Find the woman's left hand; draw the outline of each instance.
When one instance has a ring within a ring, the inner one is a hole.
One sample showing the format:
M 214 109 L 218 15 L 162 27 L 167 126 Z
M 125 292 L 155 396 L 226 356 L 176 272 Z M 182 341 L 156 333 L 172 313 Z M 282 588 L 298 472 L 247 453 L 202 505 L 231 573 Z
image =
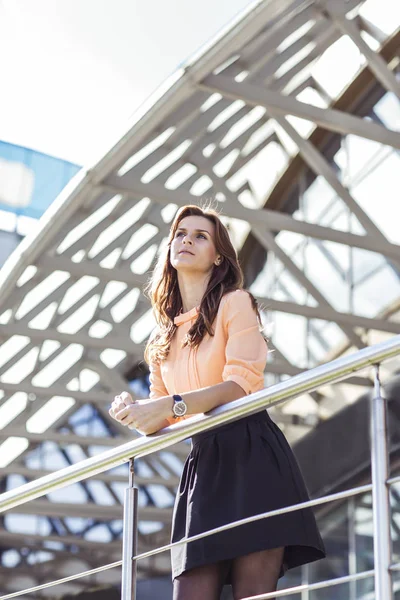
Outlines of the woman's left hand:
M 172 416 L 172 408 L 173 400 L 167 396 L 156 399 L 136 400 L 134 404 L 130 404 L 126 406 L 116 406 L 113 412 L 114 418 L 122 424 L 133 428 L 146 435 L 153 433 L 166 426 L 166 419 Z

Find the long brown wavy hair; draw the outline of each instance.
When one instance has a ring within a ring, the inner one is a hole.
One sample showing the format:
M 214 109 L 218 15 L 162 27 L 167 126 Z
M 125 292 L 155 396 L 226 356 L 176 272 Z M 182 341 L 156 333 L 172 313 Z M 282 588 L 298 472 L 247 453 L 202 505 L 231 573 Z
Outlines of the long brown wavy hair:
M 206 333 L 213 335 L 212 324 L 216 316 L 221 299 L 225 294 L 243 288 L 243 274 L 238 259 L 236 251 L 232 244 L 227 230 L 216 211 L 209 207 L 202 208 L 195 205 L 188 205 L 181 208 L 177 213 L 171 226 L 167 246 L 160 255 L 150 280 L 145 290 L 150 298 L 158 327 L 147 343 L 144 356 L 147 363 L 159 363 L 167 358 L 172 338 L 177 327 L 174 323 L 174 319 L 183 308 L 176 269 L 172 266 L 170 261 L 171 245 L 174 238 L 179 224 L 186 216 L 202 216 L 214 224 L 215 232 L 214 244 L 217 252 L 223 260 L 218 266 L 214 264 L 208 283 L 207 288 L 201 301 L 198 317 L 186 335 L 183 346 L 198 347 Z M 260 324 L 260 316 L 255 298 L 249 293 Z

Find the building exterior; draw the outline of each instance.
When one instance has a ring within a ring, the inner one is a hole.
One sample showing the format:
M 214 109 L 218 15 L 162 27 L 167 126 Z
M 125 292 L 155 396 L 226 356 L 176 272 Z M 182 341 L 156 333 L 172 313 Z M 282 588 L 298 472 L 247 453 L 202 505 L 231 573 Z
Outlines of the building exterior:
M 79 171 L 80 167 L 67 161 L 52 157 L 31 149 L 0 141 L 0 267 L 8 257 L 25 235 L 34 230 L 39 219 L 75 174 Z

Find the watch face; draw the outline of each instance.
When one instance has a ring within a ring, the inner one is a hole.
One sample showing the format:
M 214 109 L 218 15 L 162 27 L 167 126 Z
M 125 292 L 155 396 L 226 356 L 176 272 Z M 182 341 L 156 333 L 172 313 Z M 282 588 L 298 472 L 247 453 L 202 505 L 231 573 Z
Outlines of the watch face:
M 176 402 L 173 408 L 173 411 L 176 416 L 183 416 L 186 414 L 187 408 L 186 404 L 182 401 L 182 402 L 177 401 L 179 402 Z

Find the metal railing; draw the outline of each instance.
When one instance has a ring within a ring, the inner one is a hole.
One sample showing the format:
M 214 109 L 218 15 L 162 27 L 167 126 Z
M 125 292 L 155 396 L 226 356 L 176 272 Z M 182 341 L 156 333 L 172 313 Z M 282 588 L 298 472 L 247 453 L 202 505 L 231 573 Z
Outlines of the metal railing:
M 391 571 L 399 570 L 400 564 L 391 565 L 391 553 L 389 485 L 397 482 L 399 478 L 388 479 L 389 469 L 387 434 L 387 410 L 386 401 L 382 396 L 379 369 L 381 363 L 400 354 L 400 334 L 388 340 L 317 367 L 243 398 L 216 408 L 208 414 L 189 419 L 150 436 L 136 439 L 105 452 L 40 478 L 0 495 L 0 513 L 64 487 L 83 480 L 129 461 L 129 486 L 125 491 L 124 506 L 123 553 L 122 560 L 82 573 L 20 591 L 1 596 L 0 600 L 6 600 L 93 574 L 103 570 L 122 566 L 122 600 L 136 600 L 136 575 L 137 561 L 165 551 L 177 545 L 181 545 L 250 522 L 372 491 L 373 505 L 375 570 L 312 584 L 299 586 L 253 597 L 258 600 L 292 595 L 307 590 L 314 590 L 374 576 L 376 600 L 391 600 L 393 596 L 392 590 Z M 374 391 L 371 401 L 370 415 L 372 483 L 303 503 L 247 518 L 147 552 L 137 555 L 137 490 L 134 486 L 134 459 L 164 449 L 193 435 L 239 419 L 243 417 L 317 389 L 323 385 L 335 383 L 347 378 L 355 372 L 370 366 L 374 366 Z

